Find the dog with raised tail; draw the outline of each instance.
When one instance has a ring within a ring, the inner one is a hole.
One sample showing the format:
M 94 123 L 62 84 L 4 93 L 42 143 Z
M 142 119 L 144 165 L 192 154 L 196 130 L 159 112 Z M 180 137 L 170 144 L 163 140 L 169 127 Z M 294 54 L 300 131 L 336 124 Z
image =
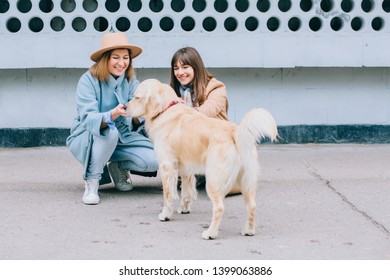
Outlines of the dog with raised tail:
M 276 121 L 267 110 L 260 108 L 252 110 L 246 114 L 238 125 L 228 121 L 208 117 L 194 109 L 185 105 L 170 86 L 155 79 L 147 79 L 138 86 L 133 99 L 126 104 L 128 115 L 132 117 L 141 117 L 145 119 L 145 129 L 154 145 L 155 152 L 159 162 L 159 168 L 163 189 L 163 208 L 158 217 L 160 221 L 169 221 L 173 215 L 173 200 L 179 198 L 177 188 L 178 176 L 181 176 L 181 200 L 178 212 L 184 214 L 190 213 L 190 204 L 197 196 L 195 175 L 206 175 L 206 191 L 212 203 L 212 219 L 209 228 L 202 233 L 203 239 L 215 239 L 218 235 L 220 225 L 224 210 L 224 197 L 233 190 L 241 192 L 246 206 L 247 218 L 241 234 L 251 236 L 255 234 L 256 205 L 255 198 L 259 172 L 258 152 L 255 144 L 263 138 L 268 138 L 274 142 L 278 136 Z

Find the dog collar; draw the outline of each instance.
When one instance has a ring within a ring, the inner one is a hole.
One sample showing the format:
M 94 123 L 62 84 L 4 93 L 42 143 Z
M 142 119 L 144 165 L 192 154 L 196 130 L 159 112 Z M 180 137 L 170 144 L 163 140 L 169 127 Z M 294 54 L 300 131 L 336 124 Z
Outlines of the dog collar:
M 171 102 L 164 110 L 154 117 L 152 118 L 155 119 L 170 108 L 171 107 L 175 105 L 180 103 L 184 104 L 184 101 L 180 99 L 181 100 L 176 100 Z
M 184 103 L 177 100 L 174 101 L 172 101 L 164 111 L 168 110 L 169 108 L 179 103 Z

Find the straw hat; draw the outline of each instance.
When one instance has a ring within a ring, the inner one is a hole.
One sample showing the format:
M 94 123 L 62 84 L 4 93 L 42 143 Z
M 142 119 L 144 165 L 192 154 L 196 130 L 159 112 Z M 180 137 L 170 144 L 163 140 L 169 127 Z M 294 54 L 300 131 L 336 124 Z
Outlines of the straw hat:
M 90 57 L 92 61 L 98 61 L 106 51 L 109 51 L 115 49 L 129 49 L 131 52 L 131 58 L 135 58 L 137 56 L 142 53 L 142 49 L 140 47 L 133 45 L 129 45 L 125 33 L 115 33 L 111 32 L 107 34 L 106 34 L 102 37 L 101 48 L 93 53 L 92 53 Z

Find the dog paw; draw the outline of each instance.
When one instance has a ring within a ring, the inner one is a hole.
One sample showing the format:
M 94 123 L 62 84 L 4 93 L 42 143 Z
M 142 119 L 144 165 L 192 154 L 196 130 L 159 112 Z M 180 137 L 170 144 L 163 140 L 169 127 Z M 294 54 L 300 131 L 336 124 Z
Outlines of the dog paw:
M 168 221 L 171 219 L 164 214 L 165 213 L 160 213 L 158 217 L 159 220 L 163 222 Z
M 254 236 L 255 234 L 255 230 L 243 230 L 241 233 L 241 235 L 246 236 Z
M 190 214 L 190 210 L 189 209 L 185 209 L 179 208 L 178 211 L 179 214 Z
M 217 234 L 210 234 L 209 230 L 207 230 L 202 233 L 202 238 L 206 240 L 212 240 L 216 238 L 217 236 Z

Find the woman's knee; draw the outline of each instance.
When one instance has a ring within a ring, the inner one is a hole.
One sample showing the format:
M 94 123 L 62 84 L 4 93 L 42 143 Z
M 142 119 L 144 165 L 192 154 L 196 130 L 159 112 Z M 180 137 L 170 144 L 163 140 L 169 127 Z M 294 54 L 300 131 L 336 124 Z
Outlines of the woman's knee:
M 158 170 L 159 168 L 159 164 L 156 158 L 157 157 L 152 157 L 154 158 L 150 158 L 148 162 L 148 172 L 153 172 Z
M 107 136 L 107 142 L 111 143 L 116 146 L 118 142 L 119 137 L 119 133 L 117 129 L 115 128 L 113 129 L 109 129 L 109 132 Z
M 143 151 L 143 160 L 145 161 L 146 165 L 147 172 L 154 172 L 158 170 L 159 168 L 159 163 L 157 159 L 156 155 L 153 149 L 148 149 Z
M 119 134 L 118 130 L 115 128 L 113 129 L 109 129 L 109 131 L 107 135 L 105 136 L 94 136 L 94 140 L 93 140 L 97 145 L 101 144 L 105 146 L 106 147 L 111 147 L 115 148 L 116 147 L 118 142 Z
M 132 152 L 128 154 L 129 158 L 122 161 L 120 163 L 121 168 L 125 170 L 130 170 L 140 172 L 155 172 L 159 169 L 159 164 L 155 155 L 154 151 L 149 149 L 136 149 L 136 151 L 132 151 Z

